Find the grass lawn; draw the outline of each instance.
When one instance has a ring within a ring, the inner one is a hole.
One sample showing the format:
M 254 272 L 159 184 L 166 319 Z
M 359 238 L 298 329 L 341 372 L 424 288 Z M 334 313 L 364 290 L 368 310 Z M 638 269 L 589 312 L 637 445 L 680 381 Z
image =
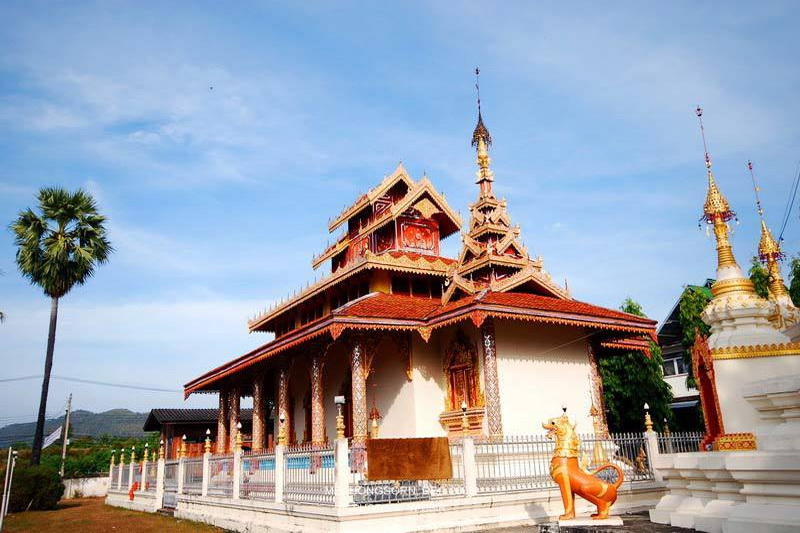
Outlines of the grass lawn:
M 148 513 L 132 511 L 104 505 L 104 498 L 88 498 L 62 501 L 56 510 L 48 511 L 33 511 L 8 515 L 4 521 L 3 533 L 30 532 L 88 533 L 115 531 L 140 533 L 177 532 L 221 533 L 221 529 L 207 525 Z

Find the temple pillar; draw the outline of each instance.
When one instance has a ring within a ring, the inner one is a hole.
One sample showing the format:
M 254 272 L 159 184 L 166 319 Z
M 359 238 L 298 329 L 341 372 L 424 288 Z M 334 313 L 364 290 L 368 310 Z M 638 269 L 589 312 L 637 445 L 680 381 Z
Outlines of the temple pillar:
M 217 421 L 216 454 L 222 454 L 226 453 L 227 449 L 228 433 L 227 428 L 229 408 L 228 391 L 224 390 L 219 390 L 219 405 Z M 161 440 L 164 440 L 163 435 Z
M 255 374 L 252 387 L 253 395 L 252 428 L 252 449 L 259 452 L 265 448 L 265 438 L 266 404 L 264 395 L 265 389 L 265 375 L 262 371 Z
M 239 431 L 237 426 L 240 421 L 240 404 L 241 394 L 239 386 L 235 386 L 230 389 L 229 394 L 229 415 L 228 444 L 227 448 L 229 453 L 233 453 L 235 447 L 236 437 Z
M 590 368 L 592 412 L 591 413 L 593 420 L 594 431 L 595 435 L 600 435 L 604 436 L 608 435 L 608 430 L 605 405 L 603 391 L 602 379 L 599 372 L 597 357 L 597 347 L 591 342 L 587 342 Z
M 281 435 L 281 431 L 285 432 L 284 437 L 287 444 L 291 433 L 290 431 L 292 414 L 290 413 L 289 390 L 289 365 L 285 362 L 279 365 L 278 372 L 278 409 L 276 418 L 278 421 L 277 433 L 279 440 Z M 281 415 L 285 418 L 282 428 L 280 422 Z
M 311 386 L 311 427 L 312 433 L 311 437 L 313 445 L 320 445 L 326 442 L 324 411 L 324 395 L 323 378 L 324 352 L 312 355 L 310 372 Z
M 352 343 L 350 363 L 351 369 L 351 378 L 352 390 L 351 388 L 353 439 L 354 443 L 363 443 L 367 440 L 368 430 L 367 407 L 365 361 L 365 346 L 362 339 L 356 338 Z
M 501 410 L 496 348 L 495 337 L 494 323 L 492 318 L 487 318 L 482 325 L 481 330 L 484 350 L 483 351 L 484 384 L 487 422 L 488 426 L 488 434 L 491 436 L 501 436 L 503 432 Z

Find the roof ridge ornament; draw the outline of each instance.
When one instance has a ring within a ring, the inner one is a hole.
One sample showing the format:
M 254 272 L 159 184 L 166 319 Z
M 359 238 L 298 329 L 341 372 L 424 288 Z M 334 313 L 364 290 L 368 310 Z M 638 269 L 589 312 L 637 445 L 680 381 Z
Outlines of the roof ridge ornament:
M 786 305 L 794 308 L 780 270 L 780 263 L 785 257 L 780 245 L 780 240 L 775 240 L 765 220 L 763 207 L 761 203 L 759 194 L 760 190 L 755 177 L 752 162 L 748 160 L 747 164 L 753 185 L 757 209 L 760 220 L 760 237 L 758 247 L 758 256 L 762 263 L 767 266 L 769 295 L 772 299 L 779 300 Z
M 476 67 L 475 71 L 476 79 L 475 85 L 477 93 L 478 119 L 472 138 L 472 146 L 476 148 L 477 154 L 477 162 L 479 169 L 476 174 L 477 178 L 476 182 L 480 187 L 480 193 L 479 200 L 485 198 L 493 198 L 492 183 L 494 180 L 493 173 L 490 168 L 491 159 L 489 157 L 488 148 L 492 143 L 492 138 L 482 119 L 480 94 L 479 89 L 479 78 L 480 70 Z

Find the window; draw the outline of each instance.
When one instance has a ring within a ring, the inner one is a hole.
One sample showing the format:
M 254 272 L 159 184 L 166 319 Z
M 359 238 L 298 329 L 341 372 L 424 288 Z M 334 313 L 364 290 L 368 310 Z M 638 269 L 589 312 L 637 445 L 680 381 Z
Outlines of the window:
M 405 277 L 393 276 L 392 281 L 392 294 L 402 294 L 406 295 L 410 294 L 409 279 Z
M 430 295 L 429 291 L 428 280 L 423 278 L 416 278 L 412 280 L 412 292 L 413 296 L 429 297 Z
M 687 373 L 686 365 L 682 357 L 675 358 L 665 359 L 662 366 L 664 376 L 670 376 L 683 374 Z

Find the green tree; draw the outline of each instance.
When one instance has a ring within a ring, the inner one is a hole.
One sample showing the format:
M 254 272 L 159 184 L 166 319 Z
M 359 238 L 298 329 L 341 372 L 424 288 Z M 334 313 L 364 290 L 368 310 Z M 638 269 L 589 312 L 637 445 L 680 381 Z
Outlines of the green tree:
M 712 297 L 706 287 L 694 286 L 687 286 L 681 296 L 679 304 L 679 321 L 681 325 L 683 336 L 682 342 L 684 349 L 684 359 L 688 373 L 686 383 L 688 387 L 696 388 L 696 382 L 693 373 L 691 357 L 691 349 L 695 341 L 695 333 L 698 328 L 704 336 L 710 335 L 710 327 L 704 322 L 700 316 Z
M 790 298 L 795 305 L 800 307 L 800 256 L 794 256 L 790 262 L 789 287 Z
M 51 311 L 45 364 L 37 422 L 30 464 L 38 465 L 41 457 L 47 398 L 54 351 L 59 299 L 65 296 L 75 285 L 82 285 L 94 274 L 96 266 L 106 263 L 113 250 L 107 236 L 104 217 L 99 213 L 96 203 L 90 195 L 82 190 L 70 192 L 60 188 L 42 188 L 37 195 L 39 213 L 27 207 L 10 226 L 17 247 L 16 260 L 19 271 L 34 285 L 38 286 L 51 301 Z
M 650 346 L 650 358 L 641 352 L 626 352 L 610 351 L 600 358 L 598 366 L 603 385 L 609 429 L 614 432 L 643 432 L 644 418 L 643 405 L 649 403 L 651 415 L 657 427 L 661 428 L 663 419 L 672 420 L 672 412 L 669 406 L 672 400 L 672 390 L 663 379 L 663 359 L 660 347 L 651 341 Z M 645 316 L 640 305 L 628 297 L 621 307 L 622 311 L 641 316 Z
M 752 257 L 751 264 L 749 271 L 749 276 L 754 285 L 757 294 L 763 298 L 768 298 L 768 292 L 769 274 L 760 262 L 757 257 Z

